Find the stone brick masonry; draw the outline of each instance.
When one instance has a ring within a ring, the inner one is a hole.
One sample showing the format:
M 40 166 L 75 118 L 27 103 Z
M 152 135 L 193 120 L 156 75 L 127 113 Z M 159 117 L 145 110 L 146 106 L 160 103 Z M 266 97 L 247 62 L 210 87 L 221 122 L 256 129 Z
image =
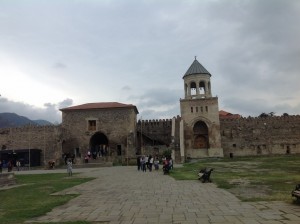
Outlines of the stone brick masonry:
M 265 118 L 256 118 L 220 119 L 221 138 L 221 142 L 224 152 L 224 156 L 242 156 L 257 155 L 280 154 L 295 154 L 300 153 L 300 115 L 293 116 L 277 116 Z M 62 155 L 62 142 L 67 139 L 83 138 L 88 135 L 84 132 L 76 136 L 76 134 L 80 130 L 73 129 L 72 133 L 66 127 L 58 126 L 28 126 L 17 128 L 8 128 L 0 129 L 0 146 L 2 150 L 7 149 L 19 149 L 34 148 L 42 150 L 41 161 L 55 160 L 60 163 Z M 174 139 L 172 145 L 171 126 L 171 120 L 165 120 L 143 121 L 143 128 L 142 133 L 163 143 L 163 147 L 167 148 L 166 144 L 174 148 L 177 155 L 179 150 L 179 143 L 178 124 L 180 121 L 180 117 L 177 117 L 175 122 L 176 128 Z M 107 127 L 110 127 L 111 136 L 112 141 L 120 141 L 126 149 L 126 139 L 119 140 L 118 134 L 124 129 L 115 122 L 109 121 Z M 131 146 L 130 156 L 135 156 L 135 147 Z M 150 150 L 154 148 L 150 140 L 146 146 Z M 140 122 L 136 122 L 136 126 L 137 132 L 140 132 Z M 136 144 L 140 144 L 137 140 Z M 131 125 L 134 129 L 134 124 Z

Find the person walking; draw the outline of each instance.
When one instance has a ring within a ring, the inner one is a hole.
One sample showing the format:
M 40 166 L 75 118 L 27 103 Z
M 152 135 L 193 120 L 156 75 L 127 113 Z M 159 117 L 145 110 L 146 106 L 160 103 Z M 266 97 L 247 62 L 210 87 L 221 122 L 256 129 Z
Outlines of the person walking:
M 19 160 L 18 159 L 16 163 L 17 171 L 20 171 L 21 164 Z
M 137 158 L 137 170 L 140 171 L 141 169 L 141 158 L 139 155 Z
M 150 154 L 149 158 L 148 162 L 149 161 L 148 167 L 150 172 L 152 171 L 153 159 L 153 158 Z
M 68 160 L 67 165 L 67 172 L 69 176 L 72 176 L 72 161 L 70 160 Z
M 146 172 L 146 168 L 147 170 L 146 165 L 146 161 L 144 155 L 141 159 L 141 163 L 142 171 L 145 172 Z

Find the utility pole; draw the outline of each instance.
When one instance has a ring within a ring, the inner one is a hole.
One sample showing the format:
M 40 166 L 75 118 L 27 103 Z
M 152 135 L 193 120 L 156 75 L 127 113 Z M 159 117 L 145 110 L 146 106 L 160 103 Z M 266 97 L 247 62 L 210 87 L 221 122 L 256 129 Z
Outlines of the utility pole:
M 30 171 L 31 167 L 31 135 L 30 130 L 31 132 L 30 128 L 31 130 L 31 125 L 29 122 L 29 134 L 28 132 L 29 136 L 29 140 L 28 138 L 29 144 L 29 167 L 28 167 Z
M 143 155 L 144 154 L 143 151 L 143 147 L 142 134 L 142 115 L 141 117 L 141 154 Z

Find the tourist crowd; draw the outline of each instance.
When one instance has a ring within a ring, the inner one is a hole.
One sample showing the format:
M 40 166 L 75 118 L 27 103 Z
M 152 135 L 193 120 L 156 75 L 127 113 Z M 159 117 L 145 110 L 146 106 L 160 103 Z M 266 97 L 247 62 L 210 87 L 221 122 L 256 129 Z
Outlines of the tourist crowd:
M 137 156 L 137 170 L 140 171 L 146 172 L 148 170 L 151 172 L 153 169 L 154 166 L 154 170 L 159 170 L 160 161 L 158 156 L 153 157 L 152 155 L 139 155 L 141 156 Z M 162 157 L 161 159 L 161 163 L 163 167 L 168 167 L 169 169 L 173 169 L 173 161 L 171 157 Z

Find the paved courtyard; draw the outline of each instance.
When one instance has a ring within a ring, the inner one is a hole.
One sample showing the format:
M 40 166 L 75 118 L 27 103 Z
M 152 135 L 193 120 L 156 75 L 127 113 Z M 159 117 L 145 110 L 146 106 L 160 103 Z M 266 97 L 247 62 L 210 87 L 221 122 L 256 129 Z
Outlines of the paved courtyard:
M 70 194 L 79 193 L 80 195 L 66 204 L 55 208 L 44 216 L 29 221 L 28 223 L 41 222 L 59 222 L 85 220 L 95 223 L 125 224 L 162 223 L 196 223 L 200 224 L 213 223 L 271 224 L 283 223 L 290 224 L 300 224 L 300 206 L 293 205 L 282 202 L 242 202 L 230 193 L 224 190 L 216 188 L 214 184 L 210 183 L 202 183 L 198 181 L 177 181 L 170 177 L 162 174 L 162 171 L 156 172 L 138 172 L 135 167 L 107 167 L 103 168 L 99 168 L 79 169 L 74 172 L 80 172 L 80 176 L 95 177 L 96 179 L 87 183 L 59 192 L 58 194 Z M 22 173 L 46 172 L 49 171 L 27 171 Z M 67 172 L 64 170 L 56 170 L 50 172 Z

